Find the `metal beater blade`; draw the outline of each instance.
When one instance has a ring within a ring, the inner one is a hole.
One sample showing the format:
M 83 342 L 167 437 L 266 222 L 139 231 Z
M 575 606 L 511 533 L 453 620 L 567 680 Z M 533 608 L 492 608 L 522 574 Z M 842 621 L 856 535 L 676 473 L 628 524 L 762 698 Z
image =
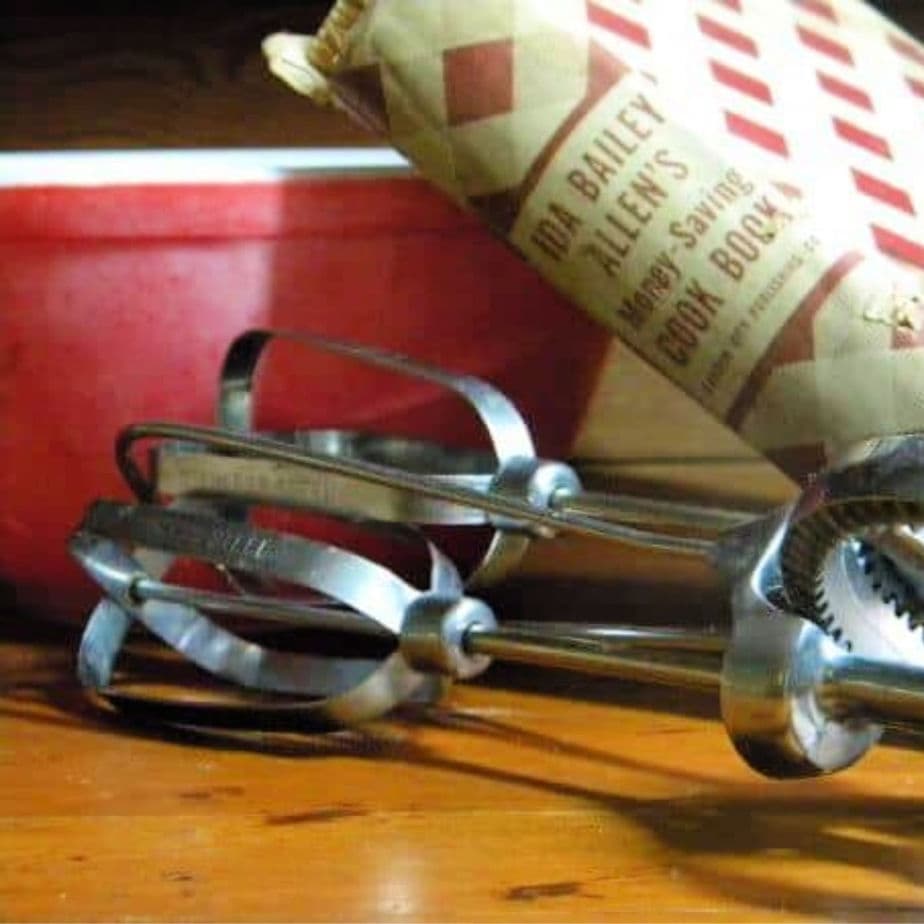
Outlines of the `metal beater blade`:
M 454 374 L 396 354 L 302 333 L 255 330 L 241 335 L 229 348 L 222 370 L 217 414 L 220 432 L 172 428 L 166 424 L 137 425 L 124 433 L 118 448 L 119 465 L 138 497 L 148 501 L 159 494 L 221 498 L 302 508 L 346 518 L 418 525 L 485 525 L 494 527 L 494 538 L 468 580 L 469 586 L 485 586 L 510 574 L 534 539 L 565 531 L 681 554 L 710 555 L 714 536 L 755 519 L 756 513 L 710 506 L 585 490 L 575 469 L 563 462 L 538 458 L 529 428 L 513 403 L 492 385 L 469 376 Z M 269 345 L 277 339 L 292 342 L 441 386 L 465 399 L 479 419 L 490 443 L 490 450 L 450 450 L 433 443 L 388 435 L 330 430 L 297 432 L 286 435 L 253 433 L 256 373 Z M 175 441 L 161 446 L 154 475 L 146 476 L 127 455 L 132 442 L 150 436 Z M 231 432 L 254 438 L 249 444 L 234 441 Z
M 467 585 L 484 586 L 509 574 L 535 538 L 569 532 L 672 553 L 704 557 L 731 584 L 762 552 L 773 515 L 585 490 L 576 471 L 565 463 L 538 459 L 526 424 L 511 401 L 487 383 L 426 366 L 405 357 L 308 335 L 254 330 L 239 337 L 230 348 L 222 372 L 218 421 L 239 431 L 247 446 L 224 433 L 170 429 L 164 425 L 142 425 L 124 433 L 118 461 L 137 494 L 146 499 L 161 493 L 213 497 L 227 496 L 307 508 L 350 518 L 391 523 L 493 526 L 494 537 Z M 424 441 L 345 431 L 309 431 L 291 434 L 271 447 L 253 432 L 254 380 L 266 347 L 278 337 L 438 384 L 466 398 L 488 432 L 492 451 L 455 451 Z M 924 543 L 909 527 L 908 505 L 884 511 L 879 495 L 874 503 L 851 502 L 850 524 L 864 534 L 866 553 L 842 541 L 837 554 L 809 575 L 811 555 L 790 551 L 785 575 L 795 594 L 795 611 L 812 619 L 856 654 L 924 665 Z M 182 453 L 170 442 L 160 449 L 155 479 L 144 477 L 127 452 L 133 440 L 154 436 L 193 440 Z M 813 489 L 818 497 L 830 473 L 821 473 Z M 808 500 L 801 500 L 797 519 L 801 521 Z M 868 577 L 853 573 L 869 565 Z M 820 609 L 817 600 L 828 601 L 827 610 Z M 903 437 L 906 455 L 911 437 Z
M 633 631 L 575 626 L 498 625 L 488 606 L 462 593 L 460 580 L 434 550 L 432 589 L 420 593 L 380 567 L 347 551 L 205 515 L 143 505 L 134 507 L 102 501 L 90 509 L 72 544 L 73 552 L 106 592 L 107 605 L 141 622 L 177 650 L 215 674 L 245 686 L 322 697 L 316 700 L 253 701 L 235 694 L 171 697 L 124 692 L 110 682 L 121 639 L 100 637 L 96 615 L 88 627 L 81 650 L 82 675 L 87 685 L 113 706 L 148 719 L 215 728 L 309 730 L 347 726 L 380 717 L 410 698 L 425 678 L 471 679 L 496 660 L 563 669 L 626 680 L 719 692 L 726 727 L 740 753 L 754 768 L 773 777 L 796 777 L 832 772 L 852 764 L 877 743 L 882 721 L 924 726 L 924 670 L 858 657 L 837 646 L 817 627 L 784 611 L 778 603 L 781 586 L 779 550 L 786 537 L 786 523 L 779 523 L 762 556 L 737 584 L 734 597 L 734 630 L 720 658 L 716 639 L 680 630 Z M 357 613 L 344 620 L 293 601 L 282 603 L 283 618 L 309 628 L 368 633 L 368 620 L 376 623 L 373 634 L 390 636 L 394 644 L 372 668 L 365 664 L 355 675 L 324 676 L 307 655 L 281 655 L 218 629 L 206 615 L 215 610 L 275 618 L 280 604 L 184 590 L 151 578 L 124 546 L 172 555 L 187 554 L 223 559 L 235 567 L 311 585 L 351 605 Z
M 93 507 L 73 543 L 74 553 L 107 593 L 85 632 L 80 661 L 83 682 L 120 708 L 178 723 L 238 728 L 327 728 L 369 720 L 414 697 L 433 700 L 425 685 L 437 678 L 467 679 L 483 671 L 492 658 L 648 682 L 720 691 L 724 722 L 737 748 L 751 765 L 772 776 L 802 776 L 839 770 L 855 761 L 879 739 L 881 722 L 924 723 L 924 664 L 909 663 L 900 645 L 888 654 L 836 644 L 806 598 L 801 573 L 792 567 L 831 519 L 833 500 L 850 512 L 849 527 L 885 530 L 924 518 L 916 506 L 923 490 L 924 449 L 880 458 L 858 476 L 836 470 L 818 481 L 838 491 L 807 490 L 793 509 L 764 515 L 587 492 L 570 465 L 537 458 L 527 427 L 511 402 L 489 385 L 378 351 L 314 337 L 255 330 L 236 340 L 225 364 L 217 428 L 155 422 L 127 426 L 116 443 L 117 464 L 143 505 Z M 707 558 L 733 586 L 733 631 L 729 639 L 685 629 L 497 623 L 486 605 L 464 594 L 461 577 L 431 543 L 431 584 L 416 591 L 381 566 L 341 549 L 252 527 L 245 522 L 248 503 L 301 507 L 349 519 L 403 525 L 490 525 L 495 538 L 466 586 L 495 581 L 511 570 L 534 538 L 568 533 Z M 421 441 L 344 431 L 311 431 L 272 435 L 251 433 L 254 373 L 265 347 L 277 335 L 442 385 L 467 398 L 493 440 L 491 453 L 457 453 Z M 201 668 L 258 693 L 299 697 L 294 703 L 223 696 L 203 702 L 126 693 L 111 685 L 116 658 L 132 622 L 139 622 Z M 243 615 L 376 638 L 392 645 L 383 659 L 311 661 L 312 656 L 271 651 L 218 626 L 211 617 Z M 160 579 L 176 556 L 193 556 L 229 571 L 313 587 L 337 603 L 326 605 L 253 593 L 232 595 L 178 587 Z M 899 497 L 887 513 L 869 520 L 854 495 L 878 473 L 894 471 L 896 459 L 908 461 L 898 482 L 874 483 Z M 143 472 L 132 452 L 138 440 L 166 441 L 153 474 Z M 149 504 L 166 494 L 179 497 L 179 505 L 211 504 L 209 513 L 162 509 Z M 828 558 L 809 558 L 827 576 Z

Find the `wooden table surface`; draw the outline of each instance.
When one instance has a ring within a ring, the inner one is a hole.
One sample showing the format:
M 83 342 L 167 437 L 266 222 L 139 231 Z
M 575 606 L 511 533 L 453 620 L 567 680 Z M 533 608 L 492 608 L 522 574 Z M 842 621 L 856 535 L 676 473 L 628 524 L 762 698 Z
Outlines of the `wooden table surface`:
M 860 766 L 834 778 L 800 783 L 765 782 L 746 769 L 727 743 L 710 698 L 668 692 L 656 696 L 625 684 L 543 677 L 540 685 L 529 675 L 495 669 L 483 683 L 457 689 L 440 710 L 404 716 L 358 734 L 211 740 L 165 735 L 120 723 L 89 708 L 71 675 L 72 648 L 52 638 L 8 639 L 0 645 L 0 918 L 7 920 L 595 920 L 919 919 L 924 916 L 924 757 L 909 741 L 881 747 Z

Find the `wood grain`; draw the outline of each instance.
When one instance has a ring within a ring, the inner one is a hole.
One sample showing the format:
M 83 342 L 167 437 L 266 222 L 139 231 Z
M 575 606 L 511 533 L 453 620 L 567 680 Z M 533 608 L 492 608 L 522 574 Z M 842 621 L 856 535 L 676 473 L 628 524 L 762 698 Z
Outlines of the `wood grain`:
M 795 784 L 764 782 L 745 769 L 725 739 L 710 698 L 643 692 L 627 685 L 558 679 L 542 694 L 524 673 L 489 675 L 489 683 L 457 690 L 439 712 L 399 719 L 358 734 L 310 738 L 290 736 L 204 741 L 191 736 L 162 737 L 97 715 L 86 706 L 71 676 L 68 648 L 9 640 L 0 647 L 0 917 L 5 920 L 155 921 L 184 920 L 680 920 L 919 919 L 924 912 L 924 816 L 920 808 L 924 755 L 906 745 L 882 747 L 859 768 L 828 780 Z

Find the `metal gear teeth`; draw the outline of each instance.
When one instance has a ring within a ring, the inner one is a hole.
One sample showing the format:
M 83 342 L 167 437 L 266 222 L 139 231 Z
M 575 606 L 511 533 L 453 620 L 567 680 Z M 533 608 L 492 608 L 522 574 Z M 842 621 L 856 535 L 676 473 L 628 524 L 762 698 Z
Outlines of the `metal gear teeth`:
M 879 498 L 861 498 L 831 503 L 792 524 L 781 551 L 781 568 L 790 602 L 795 611 L 819 625 L 832 639 L 850 650 L 853 646 L 827 596 L 825 578 L 828 557 L 839 544 L 859 537 L 873 529 L 921 522 L 924 517 L 924 506 L 903 501 Z M 916 595 L 887 560 L 870 547 L 869 554 L 860 562 L 866 573 L 880 585 L 872 588 L 877 595 L 885 587 L 883 602 L 892 607 L 896 619 L 905 625 L 908 635 L 924 646 L 924 606 L 919 603 Z M 884 577 L 887 568 L 895 580 Z M 858 556 L 864 545 L 858 541 Z
M 897 618 L 908 623 L 909 631 L 918 631 L 924 627 L 924 603 L 914 589 L 887 557 L 868 544 L 861 543 L 858 556 L 861 565 L 872 582 L 872 587 L 879 595 L 882 600 L 893 607 Z
M 793 523 L 781 551 L 781 568 L 791 603 L 796 611 L 826 628 L 823 621 L 827 617 L 822 578 L 822 571 L 826 557 L 837 544 L 876 527 L 885 527 L 920 522 L 924 519 L 924 507 L 903 501 L 884 499 L 860 499 L 829 504 L 810 514 L 803 520 Z

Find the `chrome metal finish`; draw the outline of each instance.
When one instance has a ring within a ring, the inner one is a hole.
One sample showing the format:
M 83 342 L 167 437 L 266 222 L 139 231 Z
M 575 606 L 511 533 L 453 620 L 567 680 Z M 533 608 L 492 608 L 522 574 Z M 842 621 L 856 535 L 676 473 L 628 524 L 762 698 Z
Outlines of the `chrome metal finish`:
M 724 652 L 728 641 L 727 636 L 716 631 L 666 627 L 648 627 L 624 625 L 605 625 L 588 623 L 543 621 L 533 621 L 517 619 L 505 620 L 505 627 L 525 633 L 547 637 L 561 636 L 594 641 L 599 645 L 610 647 L 633 647 L 647 649 L 664 649 L 681 652 L 696 651 L 720 654 Z
M 876 723 L 877 715 L 864 710 L 859 702 L 851 701 L 849 709 L 843 709 L 840 696 L 835 698 L 831 685 L 832 673 L 848 655 L 814 624 L 783 613 L 772 615 L 765 613 L 742 618 L 736 625 L 736 634 L 724 662 L 721 700 L 724 723 L 737 750 L 752 767 L 769 777 L 798 778 L 830 773 L 849 767 L 867 753 L 880 737 L 881 729 Z M 924 696 L 924 681 L 918 686 Z
M 409 609 L 400 638 L 400 649 L 412 666 L 418 670 L 436 672 L 455 679 L 470 679 L 484 672 L 490 665 L 491 657 L 473 650 L 468 642 L 475 631 L 495 630 L 497 626 L 493 613 L 483 603 L 469 598 L 455 599 L 430 595 L 418 599 Z
M 553 506 L 554 500 L 565 495 L 573 495 L 581 490 L 580 482 L 575 472 L 565 464 L 524 457 L 511 459 L 499 469 L 489 488 L 493 495 L 518 501 L 524 501 L 538 510 L 558 509 Z M 493 520 L 499 528 L 510 530 L 522 529 L 521 523 L 515 518 L 508 520 L 502 515 L 495 514 Z M 556 534 L 556 530 L 548 526 L 533 524 L 538 535 L 549 538 Z
M 911 593 L 899 592 L 898 585 L 901 581 L 890 561 L 873 546 L 847 536 L 824 556 L 817 582 L 817 589 L 813 609 L 805 613 L 848 651 L 896 663 L 924 665 L 924 642 L 921 629 L 914 624 L 906 606 L 916 606 L 917 598 Z
M 767 776 L 782 778 L 813 776 L 846 768 L 863 756 L 877 742 L 882 729 L 857 710 L 847 717 L 830 702 L 831 670 L 851 657 L 816 626 L 783 610 L 779 554 L 786 530 L 781 524 L 754 568 L 736 587 L 733 596 L 734 627 L 732 638 L 723 662 L 721 697 L 722 716 L 734 746 L 750 765 Z
M 277 504 L 322 512 L 337 511 L 346 517 L 387 522 L 458 526 L 489 525 L 493 520 L 485 510 L 436 502 L 425 497 L 328 475 L 279 462 L 202 452 L 196 444 L 164 443 L 156 451 L 156 487 L 158 494 L 216 499 L 238 498 L 251 503 Z M 451 449 L 434 442 L 348 430 L 311 430 L 259 435 L 314 452 L 391 466 L 487 494 L 498 478 L 496 459 L 491 453 L 467 449 Z M 562 512 L 591 516 L 637 526 L 658 527 L 668 532 L 715 533 L 741 526 L 755 518 L 755 512 L 621 494 L 583 490 L 573 469 L 560 463 L 531 459 L 528 464 L 545 469 L 536 476 L 554 479 L 544 488 L 538 485 L 542 503 Z M 555 469 L 566 484 L 555 482 Z
M 832 709 L 841 709 L 848 713 L 857 712 L 870 719 L 889 725 L 920 727 L 924 721 L 924 670 L 899 664 L 886 663 L 855 657 L 841 657 L 832 670 L 827 691 Z
M 222 372 L 217 417 L 222 427 L 253 436 L 254 377 L 269 344 L 278 338 L 438 385 L 466 399 L 490 437 L 491 452 L 455 452 L 426 442 L 345 431 L 302 432 L 292 437 L 261 435 L 278 443 L 291 443 L 302 451 L 300 462 L 263 452 L 265 444 L 252 443 L 247 454 L 210 442 L 199 444 L 200 453 L 180 452 L 168 445 L 159 450 L 157 479 L 131 479 L 141 499 L 153 499 L 156 488 L 161 494 L 294 506 L 355 520 L 422 525 L 490 525 L 496 529 L 489 546 L 467 582 L 474 587 L 493 583 L 511 573 L 534 538 L 570 531 L 681 554 L 710 555 L 712 535 L 744 523 L 753 516 L 739 511 L 585 491 L 574 469 L 562 462 L 537 459 L 528 427 L 514 405 L 491 385 L 469 376 L 452 374 L 396 354 L 307 334 L 253 330 L 242 335 L 229 348 Z M 498 502 L 522 502 L 517 509 Z
M 220 501 L 232 498 L 251 504 L 272 504 L 341 516 L 350 520 L 429 525 L 466 526 L 490 526 L 490 516 L 480 509 L 449 504 L 417 494 L 336 475 L 319 476 L 316 471 L 274 461 L 209 453 L 184 444 L 166 443 L 158 447 L 156 462 L 157 491 L 160 495 L 194 497 Z M 490 453 L 448 449 L 436 443 L 348 431 L 323 430 L 269 435 L 271 439 L 311 452 L 370 461 L 425 475 L 446 483 L 460 485 L 482 493 L 490 489 L 498 463 Z
M 529 664 L 541 667 L 563 669 L 588 674 L 612 677 L 628 681 L 714 690 L 719 687 L 720 681 L 718 666 L 711 668 L 689 663 L 672 663 L 660 660 L 657 654 L 640 652 L 634 655 L 615 651 L 594 639 L 562 636 L 548 636 L 538 632 L 526 632 L 508 624 L 496 629 L 473 628 L 464 638 L 465 649 L 472 654 L 487 656 L 496 660 Z
M 571 493 L 564 491 L 558 493 L 551 500 L 552 506 L 563 512 L 592 516 L 640 526 L 659 527 L 672 531 L 688 531 L 696 533 L 719 533 L 741 526 L 754 520 L 759 515 L 751 511 L 650 498 L 626 494 L 607 493 L 582 489 Z
M 856 655 L 924 667 L 924 603 L 916 583 L 916 561 L 921 555 L 917 537 L 908 529 L 924 525 L 924 436 L 913 434 L 867 442 L 855 448 L 842 462 L 817 477 L 795 506 L 781 554 L 783 576 L 793 610 L 814 621 Z
M 430 593 L 456 599 L 461 592 L 461 580 L 450 563 L 431 546 L 432 569 L 430 590 L 420 593 L 383 567 L 344 550 L 303 539 L 256 529 L 199 513 L 100 502 L 93 506 L 72 541 L 72 552 L 103 588 L 107 599 L 92 616 L 81 647 L 79 672 L 84 683 L 115 704 L 125 701 L 120 691 L 109 689 L 114 664 L 132 618 L 201 668 L 249 689 L 322 698 L 298 704 L 258 704 L 257 715 L 275 722 L 280 708 L 303 728 L 351 724 L 377 716 L 433 687 L 433 682 L 411 668 L 399 650 L 381 660 L 330 658 L 271 650 L 240 637 L 207 619 L 204 611 L 229 608 L 215 595 L 192 590 L 181 603 L 179 588 L 164 589 L 117 542 L 151 548 L 169 558 L 183 554 L 207 561 L 223 561 L 242 571 L 267 576 L 314 589 L 354 609 L 347 621 L 365 618 L 372 621 L 380 632 L 397 639 L 411 604 Z M 299 609 L 303 627 L 347 629 L 342 614 L 307 603 Z M 300 607 L 289 600 L 282 607 L 288 619 L 294 618 Z M 225 707 L 228 703 L 198 705 L 197 721 L 206 719 L 210 705 Z
M 156 494 L 156 484 L 139 469 L 131 454 L 132 445 L 142 439 L 167 439 L 199 443 L 212 449 L 263 458 L 325 473 L 363 479 L 373 484 L 416 492 L 426 497 L 462 506 L 475 506 L 504 521 L 515 521 L 526 527 L 557 533 L 570 533 L 680 554 L 707 556 L 713 552 L 714 542 L 697 537 L 662 534 L 581 515 L 538 509 L 527 500 L 490 493 L 482 494 L 462 486 L 439 482 L 432 478 L 368 462 L 297 450 L 288 445 L 261 437 L 238 435 L 225 430 L 159 422 L 150 422 L 127 427 L 119 435 L 116 446 L 117 463 L 126 481 L 141 500 L 152 501 Z
M 917 596 L 924 599 L 924 541 L 924 531 L 906 526 L 896 526 L 884 532 L 880 532 L 875 535 L 875 545 L 878 550 L 886 554 L 905 580 L 918 591 Z
M 469 402 L 479 415 L 490 436 L 492 445 L 500 460 L 512 457 L 533 455 L 535 451 L 531 436 L 515 406 L 497 389 L 474 377 L 452 374 L 401 355 L 302 332 L 290 331 L 250 330 L 238 337 L 229 348 L 222 367 L 218 408 L 218 421 L 223 427 L 248 433 L 254 429 L 253 410 L 253 387 L 256 371 L 267 347 L 273 340 L 284 340 L 389 370 L 395 373 L 430 382 L 455 393 Z
M 373 719 L 438 685 L 440 678 L 468 679 L 486 670 L 492 659 L 719 693 L 723 718 L 736 749 L 757 770 L 774 777 L 811 776 L 847 768 L 871 748 L 888 722 L 924 724 L 924 547 L 912 529 L 924 525 L 924 435 L 872 442 L 814 482 L 791 509 L 764 515 L 586 491 L 571 466 L 537 458 L 528 428 L 512 403 L 494 388 L 472 377 L 456 376 L 395 355 L 309 335 L 252 330 L 233 343 L 223 366 L 218 429 L 157 422 L 132 425 L 119 434 L 115 457 L 128 484 L 145 504 L 133 507 L 103 501 L 91 508 L 71 548 L 107 594 L 88 624 L 80 652 L 80 678 L 110 702 L 143 717 L 220 727 L 330 728 Z M 292 507 L 409 530 L 418 525 L 492 526 L 494 538 L 468 584 L 491 583 L 509 572 L 534 538 L 570 533 L 707 559 L 732 588 L 733 627 L 730 635 L 675 629 L 523 622 L 498 625 L 488 606 L 464 595 L 461 576 L 431 544 L 431 581 L 418 591 L 383 567 L 345 550 L 230 520 L 255 502 Z M 491 452 L 457 452 L 423 441 L 338 430 L 253 434 L 253 380 L 268 343 L 279 337 L 439 385 L 468 400 L 490 437 Z M 145 626 L 195 664 L 248 690 L 301 697 L 285 702 L 222 697 L 206 702 L 128 693 L 112 684 L 113 665 L 133 621 Z M 235 635 L 209 618 L 230 615 L 366 636 L 392 647 L 381 659 L 332 659 L 273 651 Z M 226 594 L 178 587 L 161 579 L 177 556 L 189 556 L 232 572 L 301 585 L 324 596 L 305 601 L 259 593 Z M 175 441 L 159 447 L 155 476 L 143 472 L 132 452 L 139 440 Z M 211 504 L 211 512 L 159 509 L 148 504 L 166 493 L 183 505 Z
M 202 669 L 246 688 L 310 696 L 331 695 L 357 683 L 377 667 L 377 662 L 367 660 L 350 664 L 310 656 L 270 650 L 240 637 L 216 624 L 186 604 L 134 600 L 131 591 L 136 578 L 143 573 L 137 561 L 127 554 L 114 542 L 83 531 L 72 537 L 71 552 L 101 586 L 108 598 L 164 642 Z
M 468 403 L 487 432 L 496 470 L 502 470 L 510 459 L 535 458 L 535 449 L 529 429 L 513 403 L 498 389 L 472 376 L 452 374 L 401 355 L 300 332 L 260 330 L 251 330 L 238 337 L 229 348 L 222 368 L 217 412 L 219 425 L 246 434 L 254 430 L 254 379 L 267 347 L 275 340 L 284 340 L 437 385 L 459 396 Z M 524 530 L 497 529 L 469 579 L 471 586 L 492 582 L 513 569 L 528 549 L 531 540 Z M 359 485 L 365 484 L 393 496 L 376 502 L 412 512 L 421 497 L 432 504 L 446 498 L 412 490 L 396 481 L 366 479 L 358 469 L 327 470 L 314 470 Z M 351 457 L 358 462 L 375 460 L 362 453 Z M 335 450 L 329 447 L 325 454 L 330 456 L 342 454 L 342 446 Z M 333 502 L 326 509 L 334 513 L 342 512 Z M 478 510 L 481 505 L 465 504 L 469 510 Z M 404 493 L 403 499 L 393 497 L 398 490 Z M 303 467 L 302 478 L 313 469 Z M 478 469 L 471 474 L 484 474 Z M 441 472 L 438 464 L 434 474 Z
M 203 613 L 225 616 L 238 616 L 303 628 L 308 620 L 313 628 L 327 631 L 350 632 L 383 637 L 388 634 L 385 628 L 333 602 L 314 603 L 250 594 L 231 594 L 198 590 L 169 584 L 146 577 L 137 577 L 131 582 L 129 593 L 136 602 L 155 601 L 184 604 Z
M 647 683 L 720 692 L 723 720 L 738 751 L 758 771 L 774 777 L 801 777 L 836 771 L 854 763 L 879 740 L 882 722 L 924 724 L 924 670 L 850 655 L 813 624 L 785 612 L 779 555 L 787 526 L 782 522 L 761 557 L 734 589 L 734 628 L 721 659 L 717 635 L 672 629 L 584 626 L 566 623 L 498 625 L 484 603 L 462 596 L 461 580 L 435 550 L 431 589 L 417 592 L 381 567 L 342 550 L 200 514 L 102 502 L 91 508 L 72 548 L 108 596 L 90 623 L 81 650 L 82 680 L 118 707 L 150 719 L 224 727 L 331 728 L 377 718 L 413 696 L 427 677 L 471 678 L 486 669 L 492 659 Z M 243 687 L 304 695 L 308 689 L 324 697 L 316 702 L 242 703 L 238 696 L 210 702 L 144 697 L 111 688 L 113 662 L 133 618 L 200 666 Z M 275 652 L 238 638 L 206 618 L 207 611 L 254 613 L 350 632 L 364 616 L 396 641 L 396 649 L 379 662 L 355 662 L 350 673 L 328 667 L 314 656 Z M 225 595 L 178 588 L 151 577 L 117 542 L 151 547 L 170 556 L 185 554 L 312 587 L 354 609 L 349 617 L 328 606 L 246 597 L 228 602 Z

